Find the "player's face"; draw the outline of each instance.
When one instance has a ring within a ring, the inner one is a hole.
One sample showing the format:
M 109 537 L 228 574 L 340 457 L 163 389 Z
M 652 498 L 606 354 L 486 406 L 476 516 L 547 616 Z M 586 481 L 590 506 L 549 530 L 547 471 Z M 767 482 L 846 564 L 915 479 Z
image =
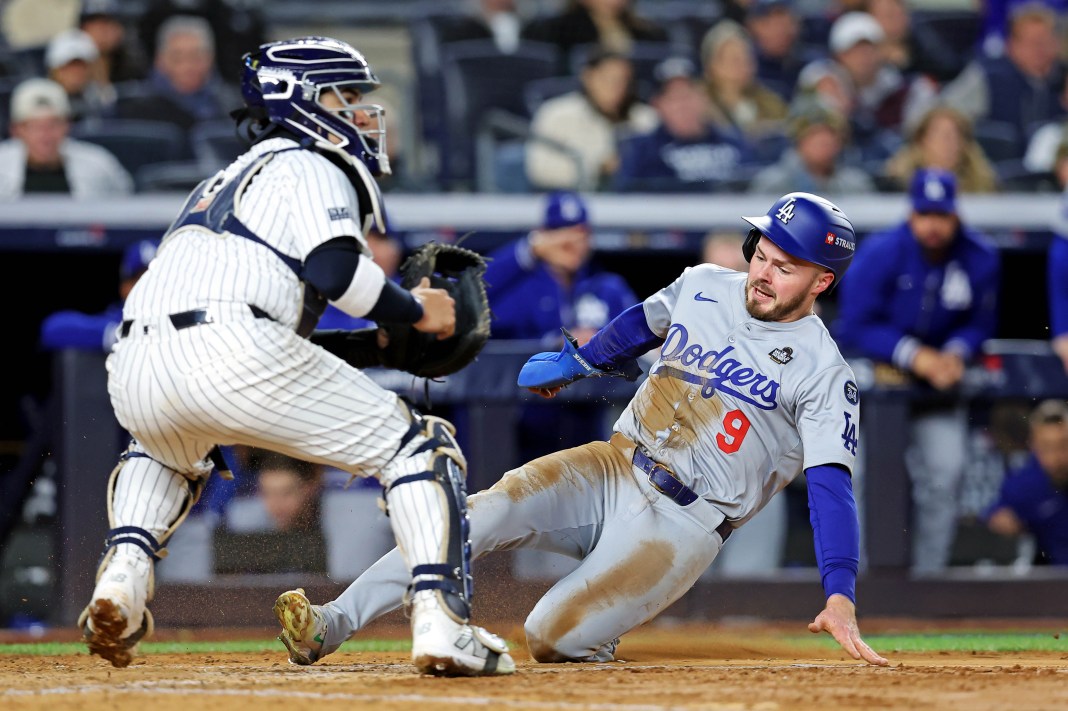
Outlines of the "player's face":
M 259 474 L 257 482 L 259 495 L 265 508 L 278 530 L 288 530 L 306 523 L 304 519 L 317 492 L 315 483 L 306 481 L 293 472 L 283 469 L 264 469 Z
M 912 212 L 909 219 L 910 227 L 918 243 L 926 250 L 934 252 L 940 252 L 948 248 L 952 242 L 956 233 L 958 225 L 957 217 L 953 214 Z
M 1031 429 L 1031 447 L 1042 468 L 1054 482 L 1061 485 L 1068 484 L 1068 424 L 1062 423 L 1039 424 Z
M 39 116 L 12 125 L 11 132 L 14 137 L 22 141 L 26 150 L 28 163 L 33 166 L 52 167 L 62 164 L 60 149 L 69 132 L 69 123 L 66 119 L 56 116 Z
M 319 97 L 319 104 L 328 109 L 343 109 L 347 106 L 362 103 L 362 93 L 353 88 L 346 88 L 332 87 L 323 90 Z M 378 128 L 373 121 L 365 111 L 360 110 L 342 112 L 340 116 L 362 130 L 370 130 Z
M 790 322 L 802 318 L 810 313 L 816 296 L 827 288 L 833 279 L 833 275 L 826 269 L 789 255 L 765 237 L 761 237 L 749 266 L 749 276 L 746 287 L 746 309 L 752 317 L 765 321 Z

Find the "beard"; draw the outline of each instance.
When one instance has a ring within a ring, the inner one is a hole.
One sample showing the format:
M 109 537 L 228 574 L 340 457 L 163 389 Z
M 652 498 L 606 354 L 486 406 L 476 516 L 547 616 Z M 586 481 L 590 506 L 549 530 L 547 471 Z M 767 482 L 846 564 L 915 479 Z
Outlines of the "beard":
M 758 320 L 771 322 L 782 321 L 796 312 L 808 297 L 808 292 L 802 292 L 788 301 L 779 301 L 777 296 L 772 291 L 769 284 L 763 281 L 757 282 L 749 280 L 746 287 L 746 308 L 749 314 Z M 759 286 L 762 292 L 773 295 L 773 302 L 766 304 L 759 304 L 753 296 L 754 289 Z

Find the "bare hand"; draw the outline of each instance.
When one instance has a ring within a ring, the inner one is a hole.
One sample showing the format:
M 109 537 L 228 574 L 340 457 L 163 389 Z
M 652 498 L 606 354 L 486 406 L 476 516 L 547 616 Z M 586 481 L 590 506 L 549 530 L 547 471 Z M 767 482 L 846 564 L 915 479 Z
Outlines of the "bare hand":
M 418 286 L 411 289 L 411 293 L 421 301 L 424 316 L 414 324 L 414 329 L 427 333 L 437 334 L 439 340 L 451 337 L 455 330 L 455 301 L 446 290 L 430 287 L 430 281 L 428 277 L 423 277 Z
M 855 615 L 855 607 L 852 601 L 843 595 L 835 594 L 828 598 L 824 609 L 808 627 L 810 632 L 817 633 L 825 631 L 832 635 L 845 651 L 856 660 L 863 659 L 870 664 L 884 666 L 889 664 L 888 660 L 876 653 L 861 637 Z
M 544 398 L 548 399 L 552 398 L 563 389 L 563 386 L 558 386 L 554 387 L 536 388 L 532 387 L 526 389 Z
M 1001 507 L 991 514 L 988 520 L 988 526 L 990 530 L 1001 535 L 1008 536 L 1015 536 L 1023 533 L 1024 527 L 1022 523 L 1012 510 L 1006 507 Z
M 923 346 L 917 352 L 912 364 L 913 373 L 930 383 L 934 388 L 944 391 L 956 386 L 964 375 L 964 363 L 958 354 L 950 353 L 944 353 L 930 347 Z

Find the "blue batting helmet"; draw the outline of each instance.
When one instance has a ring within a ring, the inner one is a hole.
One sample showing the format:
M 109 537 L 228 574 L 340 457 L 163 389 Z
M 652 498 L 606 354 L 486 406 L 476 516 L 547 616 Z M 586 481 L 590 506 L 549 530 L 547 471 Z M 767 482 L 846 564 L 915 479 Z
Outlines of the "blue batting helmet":
M 841 209 L 826 199 L 810 193 L 795 192 L 785 195 L 776 201 L 765 216 L 741 218 L 753 227 L 743 245 L 743 254 L 747 262 L 751 260 L 761 235 L 766 237 L 782 250 L 793 256 L 829 269 L 835 277 L 830 289 L 834 288 L 844 275 L 850 264 L 856 248 L 856 238 L 853 226 Z
M 374 176 L 391 173 L 386 153 L 384 111 L 380 105 L 348 102 L 342 92 L 347 89 L 357 90 L 362 98 L 381 84 L 362 54 L 345 42 L 325 37 L 310 36 L 262 44 L 256 51 L 244 55 L 241 85 L 243 98 L 249 109 L 263 109 L 268 120 L 328 147 L 336 146 L 363 162 Z M 355 112 L 364 112 L 369 120 L 369 127 L 359 128 L 349 120 Z M 337 108 L 323 106 L 321 99 L 324 92 L 331 92 L 341 105 Z

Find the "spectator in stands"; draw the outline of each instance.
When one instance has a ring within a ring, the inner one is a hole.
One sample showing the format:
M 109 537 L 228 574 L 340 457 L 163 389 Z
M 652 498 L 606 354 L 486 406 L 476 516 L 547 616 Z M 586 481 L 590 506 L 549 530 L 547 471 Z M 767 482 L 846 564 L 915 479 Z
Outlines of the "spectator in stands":
M 543 218 L 540 226 L 515 243 L 506 245 L 493 252 L 485 276 L 493 319 L 491 327 L 494 339 L 537 339 L 544 349 L 559 349 L 563 341 L 561 327 L 566 328 L 581 345 L 637 299 L 622 276 L 596 268 L 591 262 L 591 228 L 587 205 L 579 194 L 568 192 L 552 192 L 545 197 Z M 606 436 L 605 409 L 596 403 L 575 404 L 564 409 L 542 402 L 533 402 L 523 408 L 518 429 L 520 461 L 526 461 L 556 450 Z
M 522 20 L 517 10 L 515 0 L 464 0 L 468 8 L 466 13 L 448 19 L 441 28 L 441 41 L 445 43 L 459 41 L 483 39 L 492 39 L 502 53 L 513 53 L 519 45 Z
M 1005 55 L 1006 41 L 1012 13 L 1022 5 L 1034 5 L 1036 0 L 985 0 L 978 5 L 981 15 L 981 25 L 978 47 L 982 54 L 989 57 L 999 57 Z M 1039 4 L 1046 6 L 1060 21 L 1068 14 L 1068 0 L 1039 0 Z
M 917 573 L 936 573 L 947 565 L 956 529 L 957 491 L 966 461 L 967 411 L 955 391 L 964 374 L 966 364 L 979 353 L 984 341 L 994 336 L 1000 276 L 1000 256 L 983 236 L 961 224 L 956 207 L 956 180 L 951 172 L 923 168 L 916 173 L 910 185 L 912 212 L 905 222 L 860 242 L 848 278 L 842 282 L 834 333 L 843 352 L 887 363 L 914 375 L 918 383 L 929 385 L 928 396 L 913 404 L 907 465 L 912 482 L 912 567 Z
M 702 241 L 701 262 L 713 264 L 737 271 L 748 271 L 748 264 L 744 258 L 742 251 L 745 236 L 738 232 L 720 232 L 714 231 L 707 234 Z
M 599 48 L 626 55 L 636 42 L 656 42 L 665 43 L 669 40 L 668 34 L 662 27 L 637 15 L 634 10 L 632 0 L 569 0 L 560 14 L 534 19 L 523 28 L 522 35 L 525 39 L 555 44 L 560 48 L 562 55 L 562 74 L 570 73 L 568 66 L 573 50 L 583 46 Z
M 160 27 L 153 69 L 148 80 L 148 96 L 119 100 L 117 113 L 121 118 L 170 122 L 187 131 L 197 122 L 227 119 L 230 110 L 239 104 L 231 88 L 225 85 L 214 71 L 215 42 L 210 25 L 202 18 L 178 15 L 166 20 Z
M 1055 15 L 1046 5 L 1032 2 L 1017 6 L 1012 13 L 1004 57 L 980 57 L 972 61 L 956 79 L 944 88 L 942 99 L 958 109 L 982 131 L 997 129 L 997 134 L 1008 143 L 1006 158 L 1022 159 L 1034 128 L 1044 123 L 1062 119 L 1066 114 L 1066 108 L 1061 100 L 1065 79 Z
M 881 56 L 886 34 L 872 16 L 862 12 L 849 12 L 838 18 L 831 27 L 829 46 L 832 57 L 811 63 L 800 74 L 798 89 L 817 93 L 850 120 L 852 138 L 865 160 L 885 160 L 899 144 L 897 133 L 910 110 L 928 98 L 932 88 L 917 84 L 915 95 L 901 73 Z
M 67 193 L 78 199 L 110 198 L 133 192 L 133 181 L 114 156 L 103 148 L 68 137 L 71 111 L 66 93 L 60 85 L 49 79 L 33 78 L 21 82 L 12 93 L 10 108 L 12 138 L 0 143 L 0 199 L 15 199 L 27 193 Z
M 93 67 L 93 79 L 101 85 L 112 85 L 118 83 L 143 79 L 146 74 L 143 48 L 128 34 L 119 10 L 118 0 L 83 0 L 79 20 L 79 27 L 93 39 L 100 56 Z
M 778 95 L 761 84 L 757 76 L 753 45 L 746 31 L 738 24 L 730 20 L 721 20 L 706 33 L 701 43 L 701 58 L 704 78 L 711 103 L 713 120 L 724 130 L 735 132 L 749 141 L 756 142 L 769 135 L 781 134 L 787 113 L 787 105 Z
M 1046 400 L 1039 404 L 1029 416 L 1031 456 L 1022 467 L 1008 473 L 1002 483 L 998 497 L 985 514 L 986 523 L 993 532 L 1006 536 L 1016 536 L 1029 533 L 1034 537 L 1039 561 L 1062 566 L 1068 565 L 1068 404 L 1059 400 Z
M 1051 343 L 1054 351 L 1063 363 L 1066 372 L 1068 372 L 1068 135 L 1058 152 L 1058 178 L 1062 188 L 1061 198 L 1062 202 L 1059 218 L 1053 226 L 1053 237 L 1049 247 L 1047 270 L 1047 284 L 1050 318 Z
M 885 171 L 887 177 L 902 191 L 906 188 L 916 170 L 920 168 L 936 168 L 954 173 L 960 191 L 964 193 L 988 193 L 997 190 L 997 174 L 973 135 L 971 122 L 955 108 L 944 104 L 934 106 L 926 112 L 912 128 L 907 142 L 887 161 Z
M 626 139 L 620 146 L 620 165 L 613 184 L 618 191 L 673 191 L 714 190 L 730 181 L 738 181 L 750 161 L 749 151 L 739 137 L 722 131 L 711 121 L 708 95 L 695 75 L 693 64 L 686 58 L 671 58 L 656 67 L 657 90 L 652 100 L 661 124 L 653 131 Z
M 908 77 L 919 75 L 926 76 L 941 84 L 954 78 L 962 70 L 966 58 L 958 56 L 937 33 L 926 25 L 914 23 L 908 6 L 904 0 L 868 0 L 866 10 L 878 22 L 886 37 L 883 47 L 883 52 L 890 63 Z
M 79 0 L 7 0 L 3 4 L 0 26 L 5 44 L 14 49 L 43 48 L 54 35 L 75 25 L 79 10 Z
M 215 530 L 215 569 L 217 573 L 254 573 L 327 572 L 326 543 L 322 528 L 321 499 L 323 484 L 323 466 L 265 450 L 253 450 L 251 465 L 255 477 L 256 491 L 254 500 L 238 497 L 230 501 L 227 507 L 224 526 Z
M 264 13 L 264 3 L 253 0 L 151 0 L 140 17 L 138 28 L 142 43 L 148 56 L 158 56 L 162 39 L 161 28 L 176 16 L 190 16 L 202 18 L 209 24 L 215 45 L 213 54 L 215 71 L 224 81 L 235 86 L 240 83 L 241 60 L 244 53 L 268 41 L 266 17 Z
M 48 44 L 45 56 L 45 62 L 49 78 L 60 84 L 67 93 L 72 112 L 71 119 L 74 123 L 89 118 L 101 118 L 111 110 L 114 104 L 114 89 L 108 84 L 100 84 L 94 80 L 93 71 L 99 55 L 96 45 L 88 34 L 78 29 L 71 29 L 56 35 Z
M 605 51 L 595 51 L 588 57 L 581 75 L 581 89 L 547 100 L 535 112 L 530 126 L 535 138 L 527 143 L 525 160 L 527 176 L 532 185 L 541 189 L 596 189 L 610 181 L 618 167 L 617 140 L 621 136 L 653 130 L 658 121 L 655 109 L 636 100 L 631 63 L 623 55 Z
M 793 146 L 777 163 L 762 170 L 755 175 L 749 186 L 749 192 L 780 195 L 794 191 L 803 191 L 823 195 L 836 195 L 873 192 L 876 186 L 865 171 L 843 164 L 842 159 L 843 150 L 848 143 L 849 127 L 846 119 L 816 96 L 802 96 L 794 100 L 787 126 Z
M 133 287 L 147 269 L 159 246 L 159 240 L 145 239 L 133 243 L 124 250 L 120 266 L 119 299 L 101 312 L 92 314 L 74 310 L 62 310 L 49 315 L 42 321 L 41 334 L 41 346 L 49 351 L 70 348 L 94 351 L 110 352 L 118 338 L 122 317 L 123 304 Z
M 752 0 L 745 15 L 745 25 L 753 39 L 757 64 L 756 76 L 769 88 L 776 92 L 786 101 L 791 100 L 800 72 L 804 66 L 818 58 L 814 52 L 805 49 L 800 42 L 800 20 L 790 0 Z

